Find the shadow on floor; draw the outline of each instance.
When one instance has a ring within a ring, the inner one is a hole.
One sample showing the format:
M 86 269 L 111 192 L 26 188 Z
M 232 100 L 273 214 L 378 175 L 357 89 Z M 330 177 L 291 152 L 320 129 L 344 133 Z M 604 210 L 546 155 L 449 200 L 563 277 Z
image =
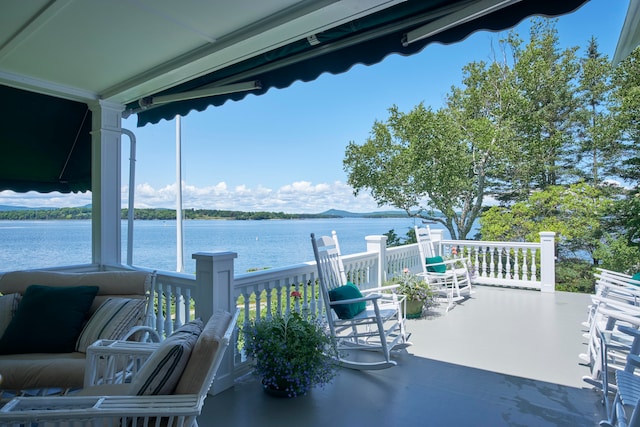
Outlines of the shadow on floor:
M 213 397 L 208 398 L 198 422 L 201 427 L 226 425 L 289 426 L 366 425 L 387 426 L 595 426 L 606 416 L 598 394 L 592 390 L 561 385 L 452 364 L 416 356 L 404 352 L 396 356 L 399 366 L 380 371 L 356 371 L 342 368 L 334 381 L 323 389 L 314 389 L 308 395 L 295 398 L 276 398 L 265 394 L 257 380 L 251 376 L 241 379 L 233 388 Z

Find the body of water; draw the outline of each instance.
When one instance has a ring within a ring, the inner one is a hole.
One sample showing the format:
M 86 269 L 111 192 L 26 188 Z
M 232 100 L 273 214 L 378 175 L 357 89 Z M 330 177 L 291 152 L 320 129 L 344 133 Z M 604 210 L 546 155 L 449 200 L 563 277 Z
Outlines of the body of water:
M 231 251 L 239 254 L 235 262 L 236 275 L 251 269 L 280 267 L 314 260 L 309 234 L 329 235 L 333 229 L 337 231 L 343 255 L 366 251 L 365 235 L 381 235 L 392 229 L 403 238 L 416 222 L 411 218 L 342 218 L 335 219 L 278 220 L 256 221 L 212 220 L 191 220 L 183 222 L 184 236 L 184 261 L 186 273 L 195 273 L 195 262 L 190 256 L 196 252 L 212 252 Z M 52 221 L 0 221 L 0 271 L 91 263 L 91 222 L 84 220 Z M 136 221 L 134 227 L 133 265 L 176 272 L 176 221 L 159 221 Z M 122 222 L 122 262 L 126 262 L 126 248 L 127 222 Z M 444 228 L 435 223 L 431 228 Z

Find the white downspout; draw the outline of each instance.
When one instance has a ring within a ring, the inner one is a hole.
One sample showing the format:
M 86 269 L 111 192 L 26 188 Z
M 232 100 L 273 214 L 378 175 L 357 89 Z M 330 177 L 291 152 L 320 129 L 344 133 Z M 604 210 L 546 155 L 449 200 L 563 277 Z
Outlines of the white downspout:
M 182 213 L 182 171 L 181 164 L 182 166 L 181 155 L 181 115 L 175 115 L 176 123 L 176 181 L 177 185 L 176 214 L 177 251 L 176 266 L 176 272 L 184 272 L 183 226 Z
M 129 185 L 128 208 L 127 242 L 127 265 L 133 265 L 132 257 L 133 253 L 133 235 L 134 213 L 135 174 L 136 148 L 136 139 L 134 133 L 127 129 L 122 128 L 121 132 L 130 138 L 130 148 L 129 171 Z

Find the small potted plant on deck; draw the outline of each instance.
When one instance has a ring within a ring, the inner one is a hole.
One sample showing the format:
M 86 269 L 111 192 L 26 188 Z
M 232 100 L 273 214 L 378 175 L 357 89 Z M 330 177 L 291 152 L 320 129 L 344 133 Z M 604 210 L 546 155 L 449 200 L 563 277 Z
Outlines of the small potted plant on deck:
M 384 285 L 399 285 L 395 292 L 406 296 L 406 318 L 421 318 L 423 309 L 436 305 L 436 300 L 433 292 L 425 281 L 418 276 L 409 272 L 409 269 L 405 268 L 402 273 L 387 281 Z
M 336 345 L 326 326 L 316 319 L 306 317 L 295 311 L 287 314 L 258 319 L 250 322 L 243 330 L 245 340 L 244 347 L 246 354 L 255 361 L 254 374 L 261 378 L 264 390 L 271 395 L 293 397 L 306 394 L 310 389 L 318 385 L 323 386 L 331 381 L 335 377 L 337 366 L 334 361 L 337 355 Z

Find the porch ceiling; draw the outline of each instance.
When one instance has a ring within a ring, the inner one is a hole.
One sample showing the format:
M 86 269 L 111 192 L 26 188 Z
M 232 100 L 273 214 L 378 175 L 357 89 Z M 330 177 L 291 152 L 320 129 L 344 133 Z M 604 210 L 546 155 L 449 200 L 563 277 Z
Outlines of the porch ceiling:
M 500 30 L 514 25 L 525 17 L 535 14 L 554 16 L 572 11 L 587 0 L 428 0 L 275 0 L 260 2 L 249 0 L 221 1 L 191 0 L 187 3 L 170 0 L 115 0 L 106 2 L 90 0 L 5 0 L 0 5 L 0 99 L 0 144 L 4 150 L 0 162 L 0 190 L 10 189 L 18 191 L 87 191 L 91 185 L 90 113 L 86 105 L 101 100 L 126 105 L 127 113 L 137 113 L 139 126 L 223 103 L 230 99 L 241 100 L 247 91 L 165 103 L 156 108 L 157 96 L 178 94 L 231 84 L 258 81 L 260 88 L 250 92 L 260 95 L 272 87 L 285 88 L 297 80 L 311 81 L 324 72 L 342 73 L 357 63 L 375 64 L 391 53 L 409 55 L 420 51 L 431 42 L 453 43 L 480 29 Z M 408 33 L 426 25 L 426 36 L 408 44 L 403 42 Z

